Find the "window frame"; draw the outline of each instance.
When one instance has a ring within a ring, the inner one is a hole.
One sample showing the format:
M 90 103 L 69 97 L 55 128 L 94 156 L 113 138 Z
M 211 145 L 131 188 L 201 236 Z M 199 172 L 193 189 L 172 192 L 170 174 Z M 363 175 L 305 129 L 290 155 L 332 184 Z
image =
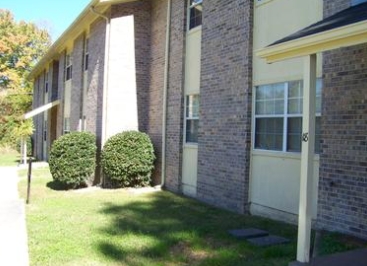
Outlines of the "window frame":
M 71 132 L 70 127 L 71 129 L 70 124 L 70 117 L 64 117 L 63 126 L 63 134 L 67 134 Z
M 70 54 L 66 54 L 65 57 L 65 62 L 64 66 L 65 64 L 64 72 L 65 82 L 71 80 L 72 78 L 72 67 L 73 61 L 72 63 L 73 59 L 71 53 Z
M 198 25 L 194 25 L 196 26 L 191 27 L 191 10 L 196 7 L 200 5 L 202 6 L 202 4 L 203 0 L 197 0 L 198 2 L 199 3 L 195 3 L 191 4 L 191 1 L 196 1 L 194 0 L 186 0 L 188 1 L 187 14 L 187 32 L 200 28 L 202 25 L 202 12 L 201 15 L 201 23 Z
M 193 94 L 189 94 L 185 95 L 184 106 L 185 106 L 184 111 L 184 122 L 183 141 L 184 145 L 198 145 L 198 139 L 195 143 L 195 141 L 188 141 L 187 138 L 187 127 L 188 121 L 198 121 L 198 126 L 197 130 L 199 129 L 200 113 L 200 94 L 198 93 L 191 93 Z M 187 108 L 188 110 L 189 104 L 189 97 L 191 96 L 197 96 L 198 98 L 198 116 L 192 116 L 188 115 Z
M 44 94 L 47 94 L 49 91 L 49 71 L 45 71 L 45 75 L 44 90 Z
M 85 39 L 84 48 L 84 62 L 83 60 L 84 66 L 83 65 L 84 71 L 88 71 L 89 65 L 89 38 L 87 38 Z
M 45 142 L 47 141 L 48 125 L 48 121 L 46 120 L 44 120 L 43 127 L 43 141 Z
M 289 113 L 288 109 L 289 105 L 289 97 L 289 92 L 290 86 L 288 85 L 292 82 L 301 82 L 302 87 L 303 89 L 303 80 L 289 80 L 291 81 L 279 82 L 275 83 L 258 85 L 254 87 L 254 91 L 253 100 L 254 104 L 253 111 L 253 119 L 252 136 L 253 134 L 252 149 L 254 151 L 258 151 L 279 153 L 296 154 L 300 154 L 301 150 L 299 151 L 292 151 L 288 150 L 288 138 L 289 140 L 288 127 L 289 119 L 294 118 L 303 118 L 302 112 L 303 114 L 302 106 L 299 113 Z M 256 130 L 257 120 L 262 118 L 283 118 L 282 146 L 282 150 L 268 149 L 264 149 L 256 147 L 256 137 L 257 133 Z M 278 84 L 283 84 L 283 91 L 284 89 L 283 100 L 284 103 L 283 108 L 283 112 L 279 114 L 256 114 L 257 102 L 257 98 L 258 87 L 263 86 L 276 85 Z M 322 102 L 322 78 L 317 78 L 316 91 L 316 98 L 317 96 L 317 90 L 320 89 L 320 98 Z M 321 106 L 319 111 L 316 110 L 315 119 L 321 119 Z M 303 95 L 302 90 L 300 95 L 300 99 L 303 99 Z M 317 129 L 315 129 L 315 134 L 316 136 Z M 316 148 L 315 151 L 316 154 Z

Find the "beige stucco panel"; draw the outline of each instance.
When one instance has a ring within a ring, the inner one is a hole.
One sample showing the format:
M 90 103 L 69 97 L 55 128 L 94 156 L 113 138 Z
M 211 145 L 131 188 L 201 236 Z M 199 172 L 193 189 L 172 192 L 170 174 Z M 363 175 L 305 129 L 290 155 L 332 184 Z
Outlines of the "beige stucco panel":
M 195 197 L 196 196 L 197 178 L 197 167 L 198 153 L 198 149 L 196 145 L 185 145 L 184 147 L 183 158 L 183 171 L 182 180 L 183 194 Z
M 106 139 L 120 132 L 128 130 L 138 130 L 137 90 L 136 79 L 135 53 L 134 15 L 111 19 L 111 25 L 110 48 L 108 75 L 108 83 L 106 111 Z
M 69 80 L 65 82 L 64 91 L 64 118 L 69 117 L 70 117 L 71 109 L 71 86 L 72 88 L 71 80 Z
M 185 85 L 184 87 L 185 95 L 196 94 L 200 93 L 201 55 L 201 40 L 202 32 L 201 26 L 192 30 L 187 33 L 186 44 L 185 69 Z M 182 179 L 182 189 L 184 194 L 190 196 L 195 197 L 197 192 L 197 176 L 198 154 L 198 145 L 184 144 L 183 151 Z
M 195 29 L 190 31 L 187 35 L 186 47 L 185 68 L 185 95 L 191 94 L 195 94 L 199 93 L 200 89 L 200 78 L 201 70 L 200 66 L 201 60 L 201 27 Z
M 287 213 L 298 214 L 299 202 L 300 180 L 300 168 L 301 160 L 300 155 L 287 155 L 283 156 L 274 154 L 266 155 L 259 151 L 255 154 L 252 155 L 252 177 L 250 186 L 250 202 L 256 204 L 279 210 Z M 316 218 L 317 208 L 318 183 L 319 169 L 319 160 L 315 159 L 314 164 L 313 197 L 313 217 Z
M 255 6 L 254 23 L 254 51 L 264 47 L 305 27 L 322 19 L 322 1 L 318 0 L 273 0 L 261 5 Z M 294 59 L 271 64 L 267 64 L 265 60 L 261 59 L 254 54 L 254 58 L 253 62 L 254 68 L 254 84 L 256 85 L 272 83 L 289 80 L 296 80 L 303 78 L 303 62 L 302 58 Z M 321 55 L 318 55 L 318 76 L 321 76 L 321 70 L 322 60 Z

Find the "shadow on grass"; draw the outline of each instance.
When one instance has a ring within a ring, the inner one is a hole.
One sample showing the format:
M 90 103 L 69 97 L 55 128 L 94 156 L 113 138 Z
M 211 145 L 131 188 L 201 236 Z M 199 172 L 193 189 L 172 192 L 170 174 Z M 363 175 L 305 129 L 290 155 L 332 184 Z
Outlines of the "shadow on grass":
M 70 189 L 69 187 L 62 183 L 58 181 L 54 180 L 49 182 L 45 185 L 49 188 L 56 191 L 65 191 Z
M 49 188 L 56 191 L 63 191 L 72 190 L 76 190 L 84 188 L 88 187 L 87 186 L 86 184 L 82 184 L 76 187 L 73 187 L 63 183 L 57 180 L 54 180 L 49 182 L 45 185 Z
M 285 265 L 295 257 L 295 243 L 296 231 L 295 227 L 260 218 L 235 214 L 208 206 L 189 199 L 178 197 L 167 192 L 160 192 L 145 196 L 134 202 L 126 204 L 109 203 L 104 206 L 101 211 L 104 215 L 110 217 L 112 222 L 106 228 L 100 228 L 101 241 L 95 245 L 99 252 L 110 259 L 132 265 L 164 265 L 168 264 L 175 265 Z M 228 235 L 227 230 L 245 227 L 258 227 L 293 239 L 290 244 L 274 247 L 259 248 L 252 246 L 245 241 L 236 240 Z

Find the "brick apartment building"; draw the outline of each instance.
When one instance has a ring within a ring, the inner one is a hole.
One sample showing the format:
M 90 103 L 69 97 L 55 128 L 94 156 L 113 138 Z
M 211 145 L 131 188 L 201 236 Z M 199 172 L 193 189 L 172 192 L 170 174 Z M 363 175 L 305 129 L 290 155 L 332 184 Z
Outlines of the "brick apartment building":
M 299 206 L 302 122 L 303 60 L 298 58 L 271 64 L 257 56 L 256 52 L 274 42 L 299 30 L 350 7 L 365 8 L 367 4 L 354 0 L 187 0 L 93 0 L 66 31 L 53 45 L 31 74 L 34 84 L 34 108 L 53 102 L 53 107 L 35 117 L 35 153 L 38 158 L 47 160 L 48 152 L 53 141 L 61 135 L 71 131 L 89 131 L 96 134 L 98 148 L 111 136 L 124 130 L 140 130 L 150 135 L 157 153 L 154 184 L 163 184 L 168 190 L 186 195 L 219 207 L 242 213 L 248 212 L 279 220 L 296 221 Z M 367 44 L 353 45 L 317 54 L 316 123 L 314 170 L 313 215 L 319 227 L 346 233 L 367 239 Z

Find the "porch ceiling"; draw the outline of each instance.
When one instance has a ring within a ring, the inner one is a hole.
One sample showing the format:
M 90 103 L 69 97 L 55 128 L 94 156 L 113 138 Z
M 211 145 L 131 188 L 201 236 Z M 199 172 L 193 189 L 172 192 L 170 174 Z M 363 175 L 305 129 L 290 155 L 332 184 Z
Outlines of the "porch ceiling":
M 367 3 L 363 3 L 344 10 L 309 26 L 297 32 L 275 42 L 268 46 L 257 51 L 256 54 L 270 63 L 317 53 L 342 47 L 355 45 L 367 42 Z

